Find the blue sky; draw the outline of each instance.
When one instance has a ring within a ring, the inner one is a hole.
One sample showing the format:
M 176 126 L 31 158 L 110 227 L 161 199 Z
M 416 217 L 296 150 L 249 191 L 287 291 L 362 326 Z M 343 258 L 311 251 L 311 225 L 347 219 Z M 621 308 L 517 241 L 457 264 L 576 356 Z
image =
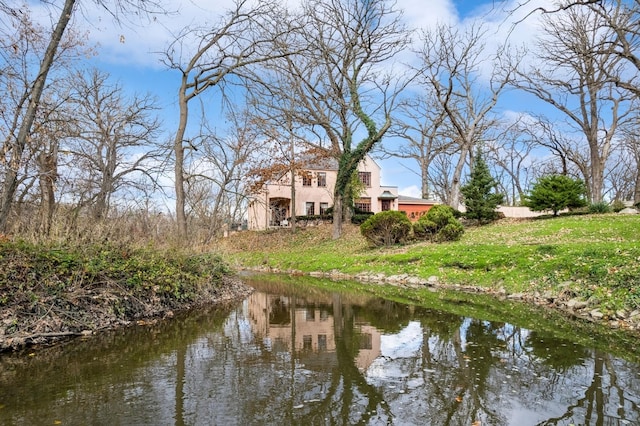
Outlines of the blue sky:
M 207 0 L 188 0 L 167 2 L 179 11 L 176 15 L 148 23 L 141 27 L 127 26 L 120 27 L 114 26 L 111 19 L 99 10 L 85 9 L 85 15 L 89 16 L 90 25 L 78 18 L 77 23 L 86 26 L 90 43 L 97 45 L 97 55 L 86 62 L 88 67 L 97 67 L 107 72 L 129 92 L 150 93 L 157 98 L 162 109 L 162 117 L 168 133 L 175 129 L 177 120 L 176 107 L 177 90 L 179 82 L 177 73 L 168 70 L 161 64 L 159 52 L 163 50 L 171 39 L 171 33 L 176 32 L 188 25 L 198 25 L 216 21 L 220 13 L 231 4 L 230 0 L 213 1 Z M 397 6 L 405 11 L 404 15 L 408 26 L 415 28 L 428 28 L 442 22 L 452 22 L 463 27 L 475 19 L 481 19 L 491 26 L 497 40 L 506 39 L 511 24 L 517 18 L 506 13 L 523 0 L 398 0 Z M 417 175 L 409 172 L 398 160 L 391 159 L 382 162 L 384 185 L 397 186 L 402 194 L 418 196 L 419 180 Z M 509 36 L 514 43 L 524 43 L 535 34 L 535 19 L 530 19 L 518 27 L 518 31 Z M 553 0 L 531 0 L 531 5 L 549 5 Z M 296 0 L 284 0 L 292 5 Z M 510 106 L 503 106 L 507 111 Z M 31 7 L 37 7 L 39 2 Z

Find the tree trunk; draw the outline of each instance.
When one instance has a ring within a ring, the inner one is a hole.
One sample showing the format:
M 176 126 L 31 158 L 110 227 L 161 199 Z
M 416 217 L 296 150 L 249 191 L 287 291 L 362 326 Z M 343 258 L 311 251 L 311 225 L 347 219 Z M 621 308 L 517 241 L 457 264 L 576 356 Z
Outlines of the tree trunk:
M 50 231 L 55 205 L 54 185 L 57 178 L 57 146 L 53 146 L 53 152 L 45 153 L 40 153 L 37 159 L 39 170 L 39 179 L 41 195 L 40 216 L 40 230 L 44 235 L 48 235 Z M 58 142 L 52 142 L 55 144 Z
M 333 225 L 332 238 L 335 240 L 340 238 L 341 234 L 343 214 L 343 209 L 342 196 L 336 191 L 334 191 L 333 221 Z
M 291 214 L 291 218 L 290 223 L 292 232 L 296 232 L 296 210 L 295 205 L 296 201 L 295 178 L 294 168 L 292 166 L 291 171 L 291 208 L 290 212 Z
M 634 205 L 640 204 L 640 165 L 639 163 L 636 167 L 636 174 L 634 191 L 633 196 L 633 201 Z
M 429 199 L 429 195 L 430 191 L 429 186 L 429 161 L 421 161 L 421 191 L 422 195 L 421 195 L 423 199 Z
M 591 169 L 589 185 L 590 185 L 590 197 L 589 199 L 591 203 L 598 203 L 602 201 L 604 168 L 604 161 L 606 161 L 605 157 L 600 155 L 598 149 L 597 145 L 591 147 Z
M 185 209 L 186 201 L 184 183 L 184 153 L 185 151 L 183 143 L 188 117 L 188 100 L 186 95 L 188 75 L 183 74 L 181 85 L 179 92 L 179 122 L 174 141 L 175 167 L 174 168 L 176 204 L 176 217 L 177 233 L 179 241 L 185 241 L 187 236 L 187 225 Z
M 29 102 L 14 145 L 10 164 L 6 169 L 0 202 L 0 231 L 6 232 L 8 227 L 8 220 L 13 201 L 18 184 L 18 172 L 24 150 L 28 141 L 49 71 L 52 65 L 62 37 L 71 18 L 76 0 L 65 0 L 61 13 L 46 50 L 37 76 L 34 82 Z
M 460 190 L 462 173 L 466 159 L 469 153 L 470 149 L 470 144 L 466 142 L 461 146 L 460 156 L 453 175 L 452 180 L 452 184 L 450 192 L 449 201 L 449 205 L 453 208 L 457 210 L 460 208 Z

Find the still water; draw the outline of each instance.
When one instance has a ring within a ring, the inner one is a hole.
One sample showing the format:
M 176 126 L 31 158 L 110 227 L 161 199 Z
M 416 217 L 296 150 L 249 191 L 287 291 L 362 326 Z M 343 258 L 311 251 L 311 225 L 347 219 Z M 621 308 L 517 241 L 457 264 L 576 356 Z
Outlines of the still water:
M 287 284 L 250 281 L 258 290 L 244 301 L 228 308 L 190 313 L 186 316 L 149 326 L 141 326 L 71 342 L 51 348 L 0 355 L 0 424 L 7 425 L 474 425 L 640 425 L 640 365 L 633 355 L 619 355 L 580 343 L 581 339 L 558 338 L 552 332 L 425 307 L 416 307 L 363 295 L 324 291 Z

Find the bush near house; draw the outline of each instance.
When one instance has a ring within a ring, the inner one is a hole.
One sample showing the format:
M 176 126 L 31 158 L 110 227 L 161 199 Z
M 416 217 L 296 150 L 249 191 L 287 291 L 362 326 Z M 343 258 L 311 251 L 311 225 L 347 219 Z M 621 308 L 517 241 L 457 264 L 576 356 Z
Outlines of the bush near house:
M 445 205 L 436 205 L 429 210 L 426 215 L 422 216 L 418 221 L 413 224 L 413 229 L 414 237 L 418 239 L 429 240 L 434 242 L 455 241 L 459 240 L 464 233 L 464 229 L 461 223 L 454 217 L 454 209 Z
M 600 201 L 602 202 L 593 203 L 588 206 L 588 212 L 591 214 L 603 214 L 610 213 L 612 210 L 611 206 L 606 202 L 604 201 Z
M 404 242 L 408 237 L 411 231 L 412 225 L 405 213 L 398 211 L 385 211 L 373 215 L 360 225 L 360 229 L 361 233 L 369 243 L 374 246 L 389 246 Z
M 322 215 L 297 215 L 295 220 L 299 223 L 310 222 L 332 222 L 333 218 L 334 217 L 324 214 Z M 291 218 L 287 218 L 287 220 L 291 221 Z
M 365 212 L 363 213 L 355 213 L 351 218 L 351 223 L 356 225 L 360 225 L 373 216 L 375 214 L 372 212 Z
M 353 213 L 351 217 L 351 223 L 356 225 L 360 225 L 375 214 L 369 211 L 365 211 L 357 208 L 358 207 L 353 207 Z M 333 219 L 333 206 L 325 210 L 325 214 L 331 222 Z

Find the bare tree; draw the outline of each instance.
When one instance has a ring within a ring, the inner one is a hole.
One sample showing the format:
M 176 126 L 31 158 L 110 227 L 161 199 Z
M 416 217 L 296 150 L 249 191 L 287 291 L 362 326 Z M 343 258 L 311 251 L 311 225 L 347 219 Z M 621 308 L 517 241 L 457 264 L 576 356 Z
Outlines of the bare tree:
M 610 76 L 621 73 L 620 59 L 611 53 L 599 52 L 598 48 L 604 41 L 612 39 L 612 33 L 604 24 L 602 18 L 586 9 L 572 8 L 565 12 L 551 15 L 545 19 L 544 34 L 538 41 L 535 63 L 527 68 L 519 68 L 514 86 L 530 93 L 552 106 L 566 117 L 569 128 L 579 132 L 586 142 L 588 155 L 588 170 L 583 171 L 589 190 L 590 201 L 597 202 L 602 201 L 604 168 L 611 151 L 613 141 L 619 126 L 629 117 L 630 97 L 627 92 L 611 83 Z
M 47 48 L 38 53 L 37 66 L 29 69 L 28 82 L 16 112 L 16 119 L 4 143 L 3 153 L 10 151 L 10 158 L 5 168 L 0 195 L 0 230 L 6 230 L 11 209 L 19 182 L 18 173 L 25 149 L 31 137 L 34 124 L 46 85 L 49 72 L 55 64 L 64 45 L 64 37 L 68 26 L 72 18 L 79 7 L 77 0 L 65 0 L 60 4 L 50 3 L 52 10 L 58 10 L 51 32 L 42 39 Z M 146 13 L 163 12 L 156 0 L 95 0 L 95 3 L 107 9 L 115 19 L 120 19 L 133 11 L 142 14 Z M 0 11 L 11 20 L 14 18 L 23 19 L 25 9 L 12 6 L 2 1 Z
M 59 118 L 59 113 L 66 99 L 67 95 L 60 83 L 69 70 L 70 64 L 79 56 L 85 52 L 80 38 L 72 31 L 67 33 L 66 37 L 60 41 L 54 61 L 49 68 L 52 78 L 43 88 L 27 139 L 21 139 L 28 109 L 33 107 L 34 85 L 39 70 L 38 65 L 48 46 L 48 32 L 46 28 L 33 22 L 29 10 L 26 6 L 17 12 L 11 8 L 6 8 L 7 16 L 0 29 L 0 90 L 3 95 L 0 101 L 0 127 L 2 134 L 0 141 L 0 229 L 5 231 L 16 222 L 9 223 L 10 215 L 18 218 L 22 202 L 30 198 L 34 203 L 32 188 L 39 174 L 37 162 L 42 166 L 46 165 L 51 170 L 55 158 L 57 136 L 64 124 Z M 46 160 L 40 155 L 49 155 Z M 51 194 L 48 190 L 41 195 Z M 44 213 L 48 218 L 51 213 Z
M 254 97 L 253 107 L 250 112 L 254 117 L 253 121 L 264 141 L 258 150 L 260 158 L 255 167 L 251 169 L 249 174 L 251 182 L 247 188 L 252 196 L 261 192 L 269 181 L 285 181 L 289 175 L 290 195 L 291 202 L 289 222 L 292 232 L 296 231 L 297 223 L 296 214 L 296 179 L 308 166 L 306 161 L 317 156 L 303 152 L 310 146 L 306 140 L 300 140 L 298 135 L 294 130 L 294 120 L 296 115 L 293 111 L 293 104 L 288 111 L 280 105 L 275 108 L 270 108 L 269 103 L 262 99 Z
M 485 31 L 481 24 L 474 24 L 466 31 L 460 31 L 452 26 L 443 24 L 431 31 L 424 31 L 422 38 L 422 49 L 417 53 L 422 63 L 420 78 L 421 83 L 435 94 L 438 110 L 443 110 L 452 132 L 447 136 L 456 147 L 457 161 L 451 177 L 452 182 L 444 200 L 454 208 L 458 208 L 460 203 L 460 189 L 462 173 L 475 144 L 487 138 L 487 133 L 497 124 L 497 120 L 492 114 L 498 100 L 511 78 L 511 69 L 502 65 L 500 48 L 495 56 L 488 55 L 485 43 Z M 482 78 L 481 67 L 488 67 L 488 91 Z
M 400 105 L 397 118 L 389 133 L 401 141 L 397 144 L 382 147 L 383 152 L 387 155 L 399 158 L 414 160 L 417 164 L 421 183 L 421 193 L 423 198 L 429 199 L 433 191 L 433 184 L 430 169 L 435 158 L 440 155 L 453 155 L 454 142 L 449 138 L 451 131 L 445 110 L 438 105 L 438 101 L 429 90 L 425 95 L 406 100 Z
M 614 199 L 623 200 L 632 200 L 635 206 L 640 203 L 640 139 L 638 136 L 638 128 L 632 125 L 623 132 L 617 155 L 612 168 L 613 174 L 618 176 L 611 178 L 611 185 L 614 189 Z
M 617 73 L 608 76 L 615 84 L 628 90 L 637 96 L 640 95 L 640 89 L 637 72 L 640 68 L 640 57 L 637 52 L 640 47 L 640 0 L 558 0 L 550 7 L 535 7 L 527 13 L 525 19 L 535 14 L 540 13 L 546 15 L 552 15 L 579 8 L 588 9 L 600 17 L 604 26 L 613 32 L 614 37 L 605 40 L 597 47 L 597 51 L 602 54 L 611 54 L 617 56 L 627 63 L 636 72 L 629 72 L 622 75 Z M 531 0 L 518 2 L 516 7 L 508 11 L 512 15 L 518 11 L 523 10 L 533 4 Z M 523 19 L 519 19 L 515 24 L 519 24 Z
M 64 87 L 62 89 L 65 96 L 59 100 L 60 107 L 45 106 L 41 109 L 52 112 L 48 119 L 42 120 L 40 125 L 35 129 L 34 134 L 38 141 L 35 154 L 36 172 L 34 176 L 38 177 L 40 193 L 39 198 L 40 205 L 39 214 L 39 229 L 43 235 L 49 235 L 53 221 L 56 204 L 56 189 L 59 178 L 58 168 L 59 162 L 59 149 L 60 141 L 68 135 L 70 130 L 68 96 L 68 89 Z M 47 104 L 45 100 L 42 104 Z
M 511 15 L 513 15 L 520 11 L 525 11 L 525 17 L 519 20 L 515 23 L 516 25 L 533 15 L 539 13 L 547 15 L 562 12 L 576 7 L 596 5 L 602 4 L 603 0 L 557 0 L 548 6 L 536 6 L 536 0 L 524 0 L 515 3 L 515 6 L 505 10 Z
M 93 219 L 100 220 L 107 216 L 113 195 L 129 186 L 140 185 L 140 176 L 147 176 L 147 185 L 155 185 L 154 168 L 161 163 L 161 148 L 155 144 L 160 124 L 155 114 L 157 107 L 154 100 L 149 95 L 126 97 L 120 85 L 109 83 L 107 74 L 96 70 L 92 70 L 86 74 L 79 73 L 74 76 L 71 102 L 73 114 L 69 119 L 71 128 L 60 150 L 67 158 L 68 163 L 67 176 L 73 176 L 76 182 L 75 187 L 79 192 L 77 201 L 80 207 L 90 205 Z
M 227 226 L 236 225 L 242 221 L 246 208 L 246 194 L 247 176 L 255 165 L 256 152 L 261 142 L 257 135 L 256 129 L 245 111 L 238 113 L 231 112 L 227 115 L 230 125 L 226 136 L 222 138 L 216 136 L 211 128 L 207 127 L 205 122 L 199 138 L 195 141 L 199 147 L 196 158 L 191 162 L 192 168 L 189 172 L 186 191 L 187 205 L 199 218 L 206 230 L 205 241 L 217 235 Z
M 485 144 L 487 160 L 496 167 L 495 176 L 501 187 L 501 192 L 506 194 L 510 205 L 515 206 L 522 201 L 530 180 L 534 160 L 532 153 L 536 146 L 531 140 L 527 133 L 530 123 L 526 123 L 520 116 L 516 121 L 512 123 L 499 133 L 493 141 Z
M 164 53 L 164 65 L 180 73 L 180 87 L 178 91 L 179 121 L 173 143 L 175 166 L 176 217 L 179 237 L 184 239 L 187 235 L 187 219 L 185 209 L 186 198 L 185 193 L 186 170 L 185 151 L 194 147 L 193 140 L 185 137 L 189 118 L 189 103 L 212 88 L 217 88 L 224 94 L 224 88 L 229 80 L 242 76 L 242 70 L 249 65 L 262 62 L 273 57 L 276 50 L 273 47 L 286 30 L 281 33 L 280 20 L 286 21 L 285 14 L 275 0 L 263 1 L 252 7 L 248 0 L 238 0 L 232 10 L 228 11 L 218 24 L 212 28 L 187 28 L 175 38 Z M 195 44 L 195 49 L 190 49 L 191 43 Z M 287 52 L 276 53 L 277 57 Z
M 630 70 L 624 73 L 612 73 L 608 76 L 618 86 L 624 88 L 640 98 L 640 89 L 638 77 L 640 69 L 640 57 L 638 53 L 640 48 L 640 0 L 629 1 L 619 0 L 614 0 L 609 2 L 589 2 L 589 9 L 597 14 L 607 28 L 613 33 L 613 37 L 603 40 L 601 45 L 597 47 L 597 51 L 602 54 L 610 54 L 619 58 L 629 66 Z
M 436 199 L 446 202 L 452 191 L 452 182 L 450 178 L 453 173 L 454 165 L 454 155 L 442 155 L 435 157 L 431 165 L 430 178 L 431 176 L 433 191 Z
M 621 146 L 614 151 L 610 157 L 605 178 L 605 187 L 611 200 L 624 201 L 634 200 L 634 195 L 637 177 L 638 174 L 636 170 L 637 164 L 632 152 L 631 152 Z
M 334 189 L 333 238 L 340 238 L 345 210 L 350 207 L 348 188 L 352 176 L 358 165 L 387 132 L 391 125 L 391 114 L 396 105 L 396 98 L 402 87 L 397 77 L 383 69 L 390 66 L 394 56 L 408 44 L 408 33 L 400 21 L 400 13 L 389 0 L 373 0 L 365 2 L 358 0 L 308 0 L 303 3 L 300 20 L 290 42 L 301 52 L 269 63 L 269 74 L 256 77 L 264 83 L 252 92 L 257 104 L 267 104 L 270 111 L 268 117 L 282 117 L 292 113 L 293 131 L 298 132 L 297 139 L 307 141 L 311 148 L 322 155 L 336 159 L 338 163 L 337 182 Z

